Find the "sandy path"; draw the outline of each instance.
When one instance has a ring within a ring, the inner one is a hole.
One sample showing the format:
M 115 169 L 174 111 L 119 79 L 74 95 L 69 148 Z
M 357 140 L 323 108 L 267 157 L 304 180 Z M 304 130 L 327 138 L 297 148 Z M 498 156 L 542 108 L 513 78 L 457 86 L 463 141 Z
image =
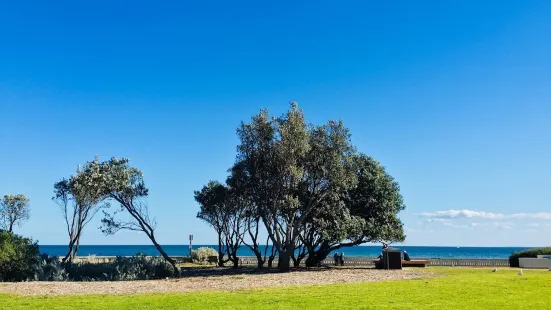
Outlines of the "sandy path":
M 370 269 L 349 268 L 341 268 L 300 270 L 287 273 L 281 273 L 266 271 L 261 272 L 255 269 L 240 269 L 236 271 L 229 269 L 210 268 L 206 269 L 192 269 L 185 269 L 183 278 L 162 280 L 132 281 L 104 282 L 33 282 L 11 283 L 0 283 L 0 293 L 28 295 L 74 295 L 97 294 L 126 294 L 176 292 L 187 292 L 211 290 L 222 291 L 229 291 L 267 287 L 303 285 L 315 285 L 337 283 L 350 283 L 394 280 L 415 279 L 432 276 L 429 272 L 416 269 L 395 270 L 391 271 Z

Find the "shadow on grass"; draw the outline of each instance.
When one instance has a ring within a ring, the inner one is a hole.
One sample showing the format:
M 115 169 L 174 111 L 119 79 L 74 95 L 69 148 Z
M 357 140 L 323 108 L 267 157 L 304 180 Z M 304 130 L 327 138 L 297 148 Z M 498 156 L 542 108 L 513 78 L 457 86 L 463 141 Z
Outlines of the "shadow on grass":
M 231 276 L 247 275 L 270 274 L 283 273 L 277 268 L 260 268 L 249 266 L 245 267 L 245 266 L 236 268 L 228 267 L 215 267 L 193 266 L 195 267 L 187 266 L 181 268 L 181 278 L 200 277 L 208 277 Z M 292 267 L 288 273 L 313 272 L 321 272 L 329 270 L 344 270 L 353 269 L 355 270 L 370 269 L 374 270 L 375 268 L 371 266 L 353 267 L 354 266 L 346 267 L 340 267 L 325 266 L 321 267 Z

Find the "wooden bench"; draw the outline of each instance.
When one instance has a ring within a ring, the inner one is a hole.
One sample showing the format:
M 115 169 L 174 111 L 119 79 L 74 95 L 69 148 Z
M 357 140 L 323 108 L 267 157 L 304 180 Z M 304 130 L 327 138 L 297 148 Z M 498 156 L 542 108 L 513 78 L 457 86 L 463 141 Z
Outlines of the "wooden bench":
M 430 261 L 428 260 L 412 260 L 408 261 L 402 260 L 402 267 L 421 267 L 423 268 L 430 264 Z M 384 266 L 382 266 L 382 262 L 379 260 L 374 260 L 372 261 L 376 268 L 380 269 Z
M 412 260 L 408 261 L 402 260 L 402 266 L 405 267 L 426 267 L 431 262 L 428 260 Z
M 218 264 L 218 256 L 208 256 L 207 258 L 207 262 L 210 264 Z

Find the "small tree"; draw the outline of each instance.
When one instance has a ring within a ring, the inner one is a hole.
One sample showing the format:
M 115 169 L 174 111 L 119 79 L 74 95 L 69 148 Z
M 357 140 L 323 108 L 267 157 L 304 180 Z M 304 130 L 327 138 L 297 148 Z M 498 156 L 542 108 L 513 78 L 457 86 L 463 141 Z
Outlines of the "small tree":
M 218 262 L 221 267 L 226 262 L 231 261 L 234 267 L 238 267 L 239 260 L 237 252 L 243 238 L 245 221 L 246 220 L 244 207 L 238 196 L 229 188 L 217 182 L 212 181 L 200 191 L 195 191 L 195 199 L 200 205 L 201 209 L 197 216 L 199 218 L 210 224 L 215 230 L 218 236 Z
M 113 212 L 108 212 L 103 209 L 104 217 L 102 220 L 102 232 L 107 235 L 114 234 L 120 230 L 128 230 L 144 232 L 162 256 L 168 262 L 177 270 L 176 261 L 168 256 L 157 241 L 155 235 L 156 221 L 150 214 L 146 198 L 148 195 L 148 190 L 143 179 L 142 173 L 139 169 L 130 166 L 127 159 L 122 159 L 112 158 L 107 161 L 101 163 L 97 157 L 92 162 L 88 162 L 75 180 L 75 186 L 86 188 L 85 192 L 90 194 L 90 200 L 97 201 L 116 201 L 121 207 Z M 126 213 L 128 220 L 119 218 L 122 213 Z
M 223 227 L 225 219 L 225 214 L 222 212 L 223 196 L 226 190 L 223 185 L 216 181 L 211 181 L 199 191 L 194 192 L 195 199 L 200 205 L 200 210 L 197 215 L 198 218 L 204 221 L 213 227 L 217 234 L 218 246 L 218 264 L 221 268 L 227 260 L 224 258 L 226 250 L 225 238 L 223 236 Z
M 68 252 L 61 262 L 72 261 L 77 254 L 80 245 L 80 241 L 84 228 L 93 218 L 100 209 L 107 206 L 107 204 L 99 204 L 98 197 L 93 193 L 88 192 L 90 187 L 80 185 L 78 181 L 81 176 L 80 169 L 77 174 L 68 179 L 64 179 L 54 184 L 54 197 L 52 198 L 59 206 L 65 221 L 69 238 L 68 248 Z
M 13 230 L 14 226 L 19 226 L 30 218 L 30 201 L 25 195 L 19 194 L 14 195 L 4 195 L 0 203 L 0 228 L 1 228 L 11 233 Z

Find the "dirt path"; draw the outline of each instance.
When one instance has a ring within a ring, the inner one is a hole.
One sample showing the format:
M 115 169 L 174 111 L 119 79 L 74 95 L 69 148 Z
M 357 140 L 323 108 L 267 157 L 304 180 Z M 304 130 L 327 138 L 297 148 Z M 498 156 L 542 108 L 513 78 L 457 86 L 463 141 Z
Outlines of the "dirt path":
M 176 279 L 136 281 L 102 282 L 33 282 L 11 283 L 0 283 L 0 293 L 28 295 L 75 295 L 98 294 L 126 294 L 176 292 L 187 292 L 211 290 L 222 291 L 229 291 L 267 287 L 303 285 L 314 285 L 338 283 L 350 283 L 413 279 L 430 277 L 432 273 L 418 269 L 395 270 L 391 271 L 370 269 L 350 268 L 312 269 L 297 270 L 287 273 L 280 273 L 272 271 L 259 271 L 255 269 L 243 269 L 233 270 L 229 269 L 209 268 L 198 269 L 190 268 L 184 271 L 184 277 Z

